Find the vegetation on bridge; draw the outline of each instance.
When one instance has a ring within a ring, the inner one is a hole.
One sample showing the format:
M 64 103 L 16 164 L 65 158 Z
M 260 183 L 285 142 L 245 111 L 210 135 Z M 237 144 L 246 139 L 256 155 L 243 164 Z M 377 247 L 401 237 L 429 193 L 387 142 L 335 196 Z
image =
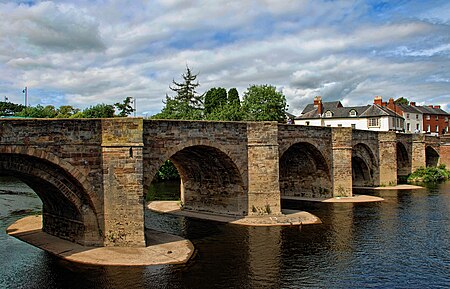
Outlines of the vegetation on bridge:
M 446 169 L 446 168 L 445 164 L 442 164 L 437 167 L 421 167 L 416 170 L 416 171 L 409 175 L 408 179 L 408 183 L 431 183 L 442 182 L 448 180 L 450 175 L 450 171 Z

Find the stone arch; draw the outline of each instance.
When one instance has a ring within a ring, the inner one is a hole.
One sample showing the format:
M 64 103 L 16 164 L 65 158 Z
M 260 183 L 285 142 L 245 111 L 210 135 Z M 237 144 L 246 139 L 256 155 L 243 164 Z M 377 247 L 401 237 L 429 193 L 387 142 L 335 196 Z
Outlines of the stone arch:
M 55 236 L 84 245 L 94 245 L 99 246 L 103 245 L 103 240 L 101 227 L 98 218 L 98 207 L 95 206 L 98 201 L 89 194 L 83 185 L 71 172 L 77 172 L 77 170 L 53 155 L 43 152 L 38 153 L 42 156 L 47 156 L 53 161 L 40 157 L 34 156 L 37 151 L 32 149 L 28 150 L 28 154 L 13 152 L 18 149 L 11 149 L 7 153 L 3 148 L 0 152 L 0 175 L 13 176 L 22 181 L 32 188 L 42 201 L 43 205 L 43 231 Z M 71 168 L 67 171 L 63 166 Z M 60 165 L 55 164 L 56 159 Z
M 248 201 L 244 184 L 242 177 L 241 172 L 229 155 L 216 147 L 204 145 L 193 145 L 184 147 L 174 152 L 172 151 L 167 158 L 160 158 L 159 164 L 151 164 L 154 169 L 150 170 L 150 177 L 146 180 L 150 183 L 157 170 L 163 163 L 167 159 L 171 160 L 179 172 L 181 179 L 181 199 L 182 199 L 185 210 L 202 211 L 219 214 L 245 216 L 248 212 Z M 147 182 L 146 186 L 150 186 Z
M 439 164 L 439 160 L 440 158 L 439 154 L 434 148 L 430 146 L 426 146 L 425 151 L 426 161 L 426 165 L 427 167 L 432 166 L 436 166 Z
M 405 145 L 401 142 L 397 142 L 396 146 L 397 162 L 397 177 L 404 177 L 410 174 L 411 172 L 411 160 Z
M 373 152 L 367 145 L 362 143 L 358 143 L 352 147 L 352 180 L 353 186 L 375 186 L 375 175 L 374 170 L 377 166 L 376 159 Z
M 290 146 L 282 155 L 279 162 L 280 190 L 282 196 L 320 197 L 328 197 L 332 195 L 332 186 L 330 174 L 330 170 L 324 157 L 318 148 L 312 144 L 307 142 L 299 142 Z

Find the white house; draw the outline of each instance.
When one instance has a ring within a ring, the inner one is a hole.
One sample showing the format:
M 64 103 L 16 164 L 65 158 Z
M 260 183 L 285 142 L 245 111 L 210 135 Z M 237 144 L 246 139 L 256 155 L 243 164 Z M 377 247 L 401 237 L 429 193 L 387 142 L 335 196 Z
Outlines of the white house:
M 340 101 L 322 103 L 321 96 L 314 97 L 314 103 L 306 106 L 301 115 L 295 118 L 295 124 L 300 125 L 336 127 L 351 127 L 355 129 L 381 131 L 402 131 L 404 126 L 404 118 L 387 107 L 376 104 L 363 106 L 347 107 L 343 107 Z

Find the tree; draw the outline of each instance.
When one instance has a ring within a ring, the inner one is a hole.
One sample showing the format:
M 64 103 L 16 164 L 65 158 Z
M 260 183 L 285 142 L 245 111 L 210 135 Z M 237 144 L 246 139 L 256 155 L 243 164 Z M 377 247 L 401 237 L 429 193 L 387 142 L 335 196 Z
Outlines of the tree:
M 201 108 L 203 104 L 202 95 L 198 95 L 196 89 L 199 85 L 198 81 L 195 82 L 198 75 L 192 75 L 190 68 L 186 65 L 186 73 L 181 75 L 184 81 L 183 83 L 179 83 L 174 80 L 172 82 L 175 87 L 169 86 L 172 91 L 176 92 L 175 100 L 186 103 L 194 108 Z
M 220 87 L 216 88 L 215 87 L 210 89 L 206 92 L 204 99 L 204 110 L 205 114 L 209 114 L 216 110 L 221 109 L 222 109 L 223 106 L 227 104 L 227 93 L 225 88 Z
M 178 83 L 173 80 L 175 87 L 169 86 L 171 90 L 177 93 L 174 97 L 166 96 L 165 105 L 160 113 L 159 113 L 151 117 L 154 119 L 174 119 L 195 120 L 199 120 L 203 119 L 203 95 L 198 95 L 195 88 L 199 86 L 199 82 L 195 82 L 197 75 L 193 75 L 188 67 L 186 67 L 186 73 L 182 75 L 185 83 Z
M 101 104 L 97 104 L 99 105 L 92 106 L 83 110 L 82 115 L 83 118 L 110 118 L 114 117 L 115 110 L 113 105 Z
M 0 116 L 11 116 L 23 110 L 26 107 L 23 105 L 17 104 L 9 102 L 0 102 Z
M 285 118 L 286 104 L 286 97 L 280 92 L 276 91 L 276 87 L 269 85 L 251 85 L 244 94 L 242 108 L 244 112 L 246 120 L 253 121 L 273 121 L 284 122 Z
M 130 114 L 135 111 L 133 107 L 131 106 L 132 100 L 132 98 L 130 97 L 126 97 L 123 101 L 122 103 L 115 103 L 115 107 L 117 108 L 119 112 L 118 116 L 121 117 L 126 117 Z
M 233 105 L 240 106 L 240 101 L 238 92 L 236 88 L 231 88 L 228 92 L 228 103 L 229 105 Z
M 409 105 L 409 103 L 408 99 L 407 99 L 403 97 L 401 97 L 397 98 L 394 102 L 396 105 L 400 104 Z
M 73 108 L 72 106 L 68 105 L 64 106 L 61 106 L 57 111 L 56 119 L 57 118 L 70 118 L 74 115 L 78 113 L 81 110 L 77 108 Z
M 41 105 L 38 105 L 34 107 L 26 107 L 21 111 L 15 114 L 15 116 L 25 117 L 36 118 L 55 118 L 58 113 L 54 106 L 50 105 L 45 106 L 45 107 Z

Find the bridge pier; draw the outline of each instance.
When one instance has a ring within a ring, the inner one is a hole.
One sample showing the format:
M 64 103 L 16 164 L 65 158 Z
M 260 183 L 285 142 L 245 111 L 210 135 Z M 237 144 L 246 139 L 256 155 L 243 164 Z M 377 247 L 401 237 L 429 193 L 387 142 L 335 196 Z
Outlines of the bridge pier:
M 379 186 L 388 186 L 397 185 L 397 138 L 395 132 L 378 132 L 378 139 L 379 147 L 378 145 L 379 157 Z
M 104 215 L 104 246 L 118 246 L 141 247 L 145 246 L 143 186 L 143 119 L 127 118 L 125 119 L 106 119 L 102 120 L 102 151 L 103 173 Z
M 351 197 L 352 195 L 352 128 L 332 128 L 332 167 L 331 172 L 333 191 L 333 197 Z
M 425 151 L 426 147 L 425 139 L 424 135 L 420 134 L 414 134 L 412 140 L 412 145 L 411 168 L 411 172 L 413 172 L 419 168 L 420 167 L 426 167 L 426 155 Z
M 278 139 L 278 126 L 276 122 L 255 122 L 247 124 L 248 150 L 248 215 L 273 214 L 281 214 L 279 178 L 279 162 Z

